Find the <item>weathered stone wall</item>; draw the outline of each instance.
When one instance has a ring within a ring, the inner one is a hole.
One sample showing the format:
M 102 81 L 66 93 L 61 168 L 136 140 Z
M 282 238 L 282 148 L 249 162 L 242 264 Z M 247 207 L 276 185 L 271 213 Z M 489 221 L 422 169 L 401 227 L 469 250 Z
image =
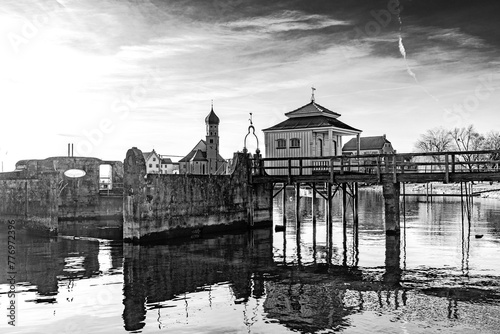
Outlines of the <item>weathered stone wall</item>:
M 84 222 L 93 225 L 98 224 L 97 220 L 102 218 L 115 219 L 121 224 L 122 220 L 122 188 L 117 192 L 115 188 L 111 196 L 100 195 L 99 190 L 99 166 L 103 164 L 110 164 L 113 168 L 113 181 L 121 186 L 123 182 L 123 166 L 121 162 L 111 161 L 103 161 L 96 158 L 74 157 L 54 157 L 41 160 L 21 160 L 16 165 L 16 172 L 0 173 L 0 220 L 15 219 L 21 228 L 52 234 L 60 233 L 67 234 L 66 225 L 62 229 L 58 229 L 58 222 L 67 220 Z M 79 169 L 85 171 L 86 175 L 79 178 L 70 178 L 63 173 L 70 169 Z
M 57 183 L 58 178 L 57 173 L 51 172 L 44 172 L 39 174 L 37 178 L 30 178 L 26 177 L 25 173 L 0 173 L 0 221 L 4 223 L 8 220 L 15 220 L 17 229 L 31 230 L 41 234 L 57 234 L 58 215 L 57 198 Z
M 272 191 L 269 185 L 249 186 L 248 156 L 242 153 L 235 154 L 234 160 L 235 164 L 233 173 L 228 175 L 146 175 L 142 153 L 137 147 L 128 151 L 124 166 L 124 185 L 125 189 L 124 204 L 124 239 L 135 241 L 160 240 L 180 236 L 190 236 L 210 232 L 247 228 L 253 225 L 258 226 L 269 225 L 272 220 Z

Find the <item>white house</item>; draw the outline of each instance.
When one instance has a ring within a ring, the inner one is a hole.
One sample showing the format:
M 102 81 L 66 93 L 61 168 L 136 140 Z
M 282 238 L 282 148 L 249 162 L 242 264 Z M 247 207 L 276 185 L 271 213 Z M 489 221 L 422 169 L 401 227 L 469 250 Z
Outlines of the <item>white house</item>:
M 166 158 L 162 157 L 160 161 L 160 166 L 162 175 L 163 174 L 179 174 L 179 163 L 177 163 L 173 162 L 170 158 Z
M 316 103 L 313 95 L 311 102 L 303 106 L 285 114 L 286 120 L 269 128 L 263 130 L 265 141 L 265 158 L 307 157 L 319 157 L 336 156 L 342 154 L 342 144 L 344 136 L 359 136 L 361 131 L 342 122 L 338 119 L 341 115 L 322 106 Z M 323 165 L 328 161 L 318 161 L 316 160 L 308 163 Z M 284 166 L 284 162 L 277 162 L 267 165 L 280 166 Z M 276 174 L 276 171 L 270 170 L 266 170 L 270 174 Z
M 161 174 L 161 165 L 160 167 L 161 162 L 161 158 L 159 154 L 153 149 L 151 152 L 143 152 L 143 155 L 145 160 L 146 166 L 146 170 L 147 174 Z

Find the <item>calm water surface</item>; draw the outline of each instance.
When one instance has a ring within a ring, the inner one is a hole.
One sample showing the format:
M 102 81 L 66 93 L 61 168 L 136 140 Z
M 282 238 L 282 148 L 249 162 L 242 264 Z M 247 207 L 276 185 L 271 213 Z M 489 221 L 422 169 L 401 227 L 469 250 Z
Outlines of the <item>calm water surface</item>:
M 314 229 L 311 217 L 311 199 L 307 198 L 301 207 L 302 224 L 297 234 L 294 214 L 295 206 L 292 191 L 286 197 L 287 231 L 258 230 L 247 233 L 208 237 L 178 244 L 147 246 L 136 246 L 108 240 L 74 240 L 66 238 L 42 239 L 18 234 L 16 242 L 18 326 L 12 327 L 7 324 L 8 286 L 6 273 L 7 243 L 4 225 L 0 238 L 0 333 L 21 333 L 286 333 L 290 332 L 311 333 L 500 333 L 500 200 L 474 199 L 471 222 L 462 218 L 460 198 L 434 199 L 432 204 L 415 197 L 406 200 L 405 231 L 398 240 L 384 235 L 382 194 L 372 191 L 360 191 L 359 247 L 354 247 L 350 216 L 345 249 L 342 235 L 340 201 L 336 198 L 332 245 L 327 245 L 323 200 L 317 200 L 318 220 Z M 275 206 L 275 225 L 282 222 L 281 195 Z

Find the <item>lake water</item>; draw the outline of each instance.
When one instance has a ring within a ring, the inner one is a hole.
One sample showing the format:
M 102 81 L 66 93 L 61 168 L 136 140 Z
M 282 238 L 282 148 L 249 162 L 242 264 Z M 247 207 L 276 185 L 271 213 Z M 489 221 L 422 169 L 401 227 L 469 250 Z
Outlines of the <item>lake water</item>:
M 138 246 L 107 240 L 75 240 L 67 238 L 42 239 L 18 234 L 16 241 L 16 315 L 17 327 L 8 326 L 9 285 L 8 281 L 6 225 L 0 237 L 0 333 L 287 333 L 291 332 L 308 333 L 500 333 L 500 200 L 474 198 L 471 221 L 462 218 L 460 198 L 434 198 L 432 204 L 418 197 L 406 198 L 402 238 L 388 237 L 384 234 L 382 194 L 374 191 L 361 190 L 359 204 L 359 246 L 354 248 L 351 216 L 349 221 L 345 251 L 342 237 L 340 200 L 335 198 L 333 242 L 327 246 L 323 199 L 316 202 L 319 212 L 315 229 L 311 217 L 311 198 L 306 198 L 301 207 L 302 222 L 299 234 L 295 228 L 293 191 L 286 195 L 287 232 L 275 232 L 271 229 L 257 230 L 248 233 L 213 236 L 170 245 Z M 275 208 L 275 224 L 282 223 L 281 196 L 277 196 Z

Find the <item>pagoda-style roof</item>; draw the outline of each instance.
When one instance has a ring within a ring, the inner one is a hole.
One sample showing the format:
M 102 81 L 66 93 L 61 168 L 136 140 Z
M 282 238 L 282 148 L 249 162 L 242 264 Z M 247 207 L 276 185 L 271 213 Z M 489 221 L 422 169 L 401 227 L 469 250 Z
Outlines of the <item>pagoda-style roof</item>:
M 300 117 L 290 118 L 272 127 L 262 130 L 265 131 L 286 130 L 295 129 L 322 128 L 333 127 L 346 130 L 350 132 L 360 133 L 361 130 L 352 127 L 342 122 L 335 118 L 328 117 L 322 116 L 310 116 L 308 117 Z
M 344 130 L 348 134 L 357 134 L 362 132 L 362 131 L 346 124 L 337 119 L 342 115 L 338 113 L 330 110 L 316 103 L 313 98 L 311 102 L 303 106 L 285 114 L 288 118 L 288 119 L 278 124 L 263 130 L 264 131 L 276 131 L 302 129 L 327 128 L 334 128 L 338 130 Z
M 318 104 L 314 101 L 311 102 L 303 106 L 285 114 L 288 118 L 302 117 L 319 116 L 323 116 L 336 118 L 342 115 L 326 108 Z

